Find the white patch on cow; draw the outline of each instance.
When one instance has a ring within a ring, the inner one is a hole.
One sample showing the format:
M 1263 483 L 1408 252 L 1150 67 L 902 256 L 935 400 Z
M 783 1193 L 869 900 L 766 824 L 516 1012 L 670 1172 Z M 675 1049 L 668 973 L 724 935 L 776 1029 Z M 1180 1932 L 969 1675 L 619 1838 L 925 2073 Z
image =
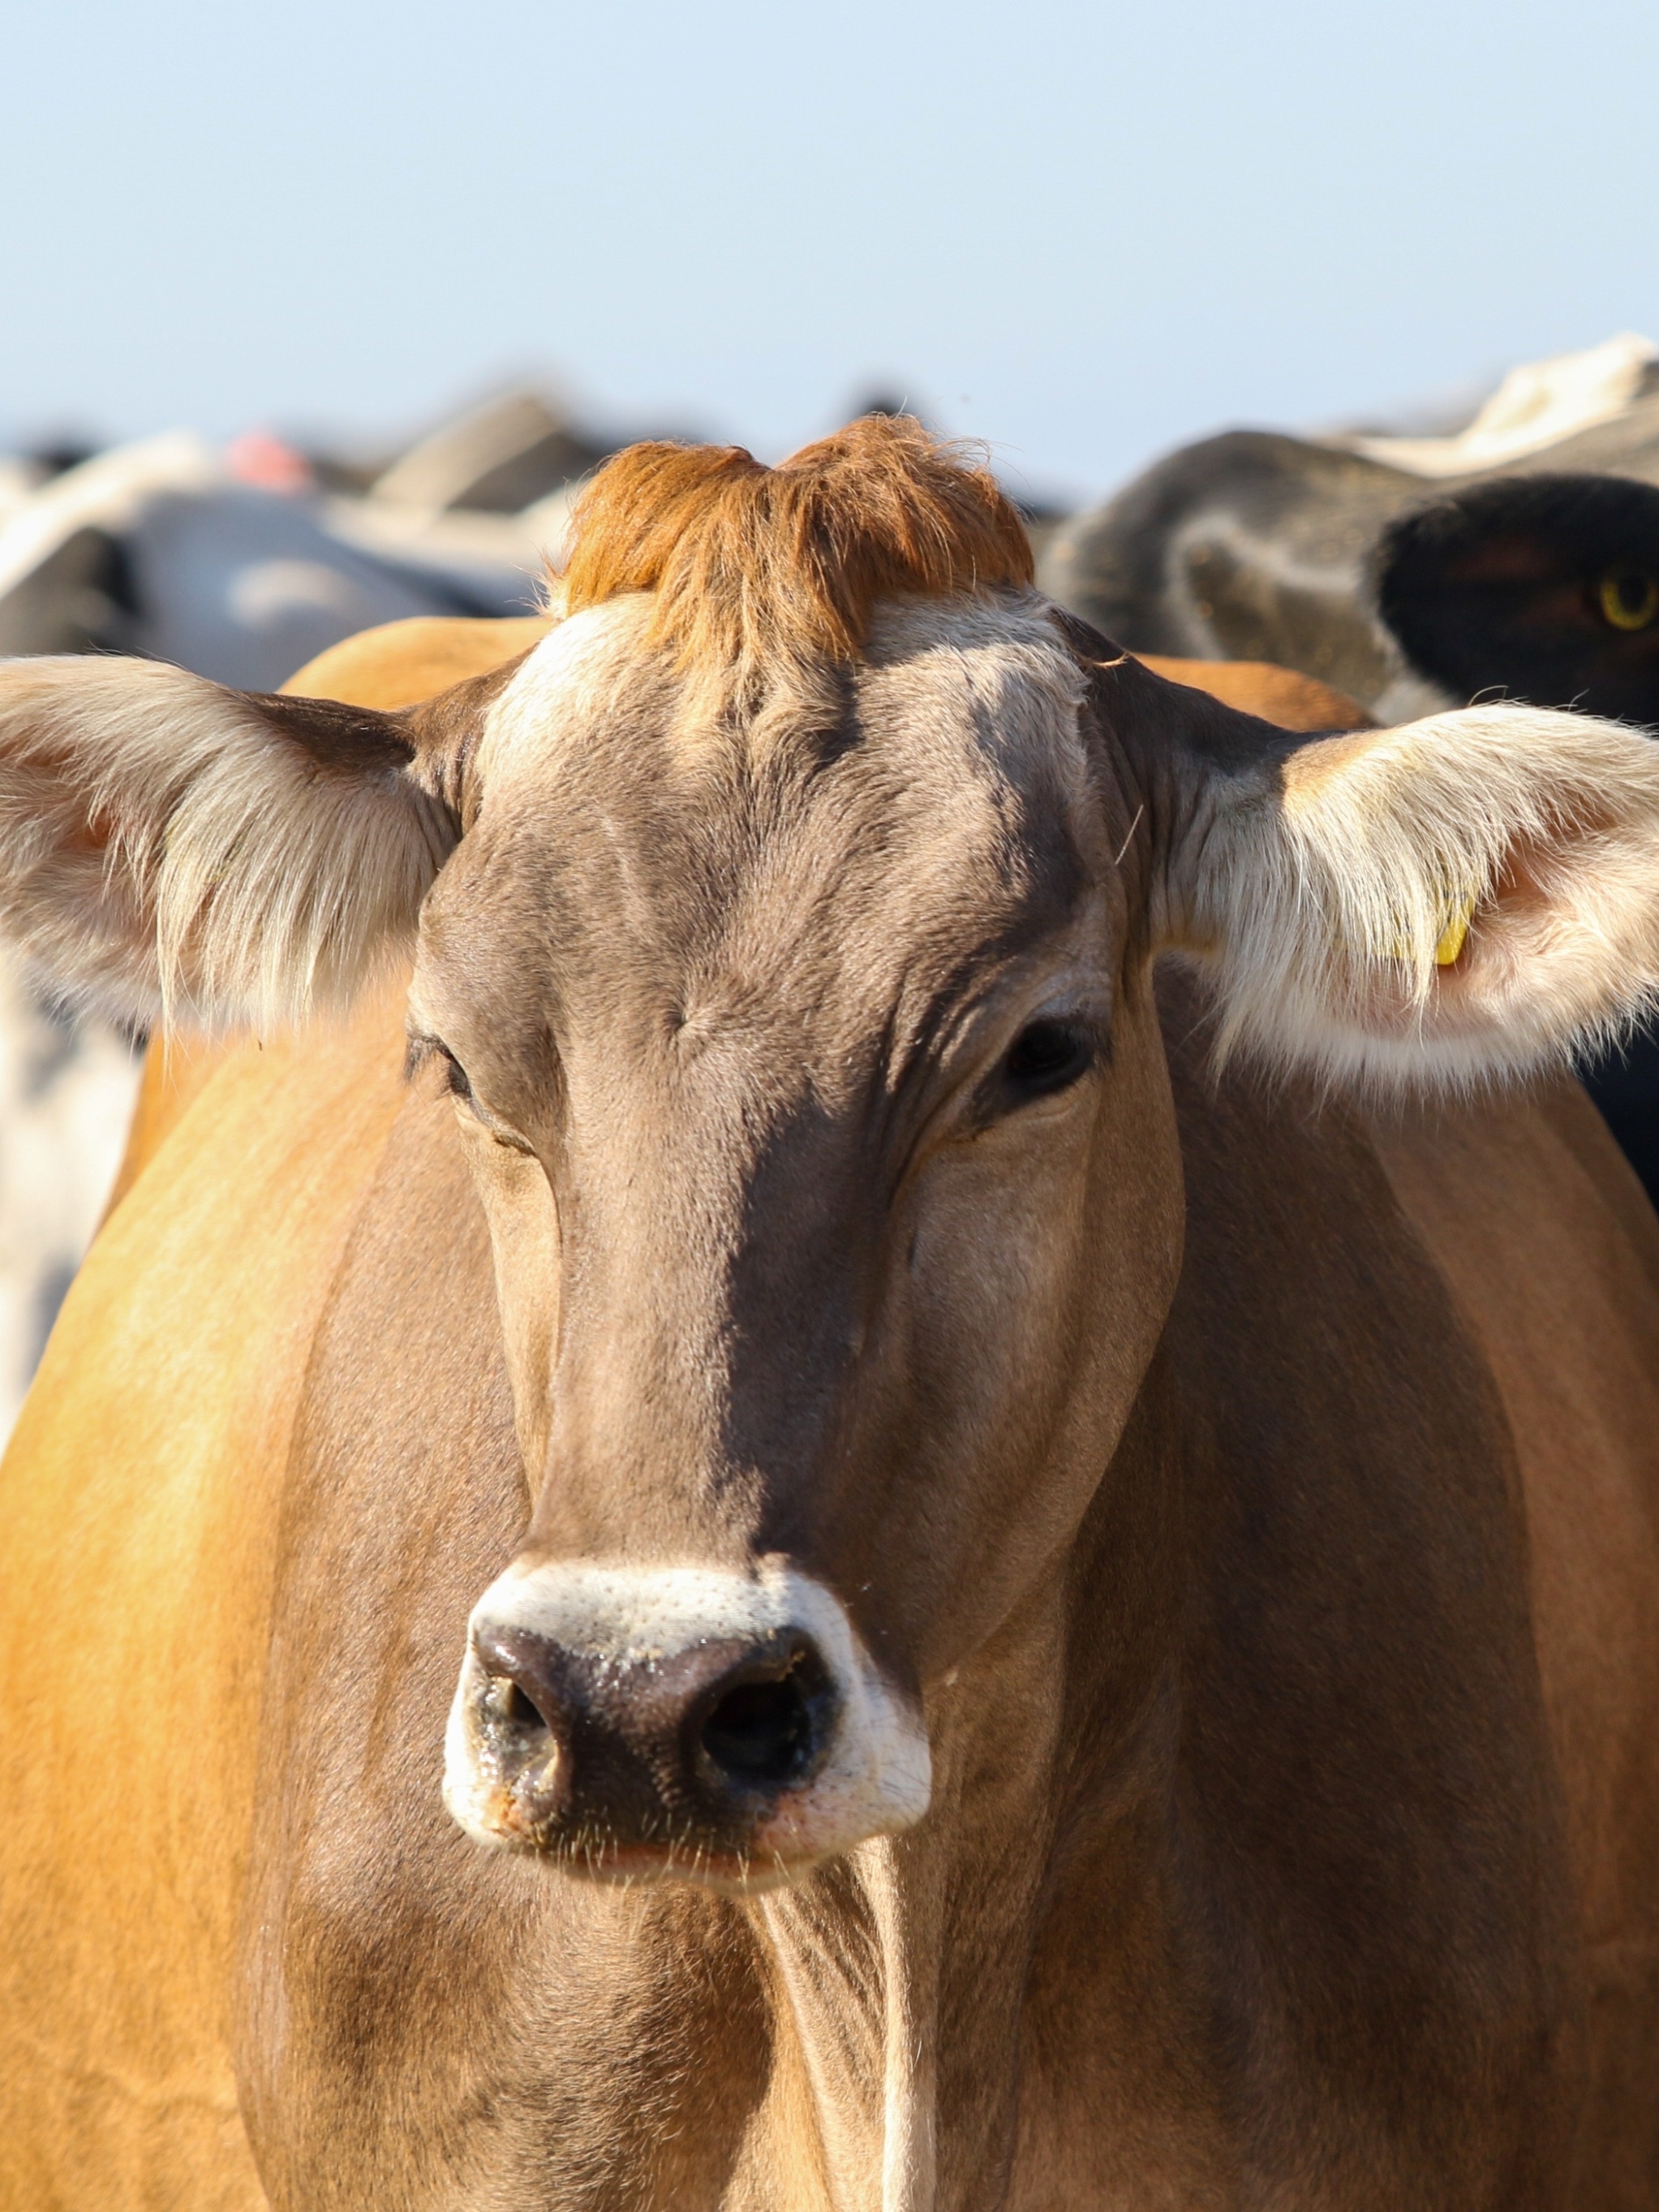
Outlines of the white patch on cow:
M 919 2212 L 933 2203 L 936 2171 L 938 2001 L 936 1949 L 916 1943 L 914 1906 L 895 1861 L 893 1846 L 884 1839 L 860 1856 L 859 1871 L 876 1921 L 883 1963 L 884 2039 L 883 2212 Z
M 1222 990 L 1221 1050 L 1245 1043 L 1264 1059 L 1375 1091 L 1462 1089 L 1563 1060 L 1622 1034 L 1659 1000 L 1659 745 L 1620 726 L 1577 714 L 1499 705 L 1464 710 L 1397 728 L 1319 740 L 1229 774 L 1209 770 L 1199 831 L 1172 860 L 1175 938 L 1215 964 Z M 1472 916 L 1459 957 L 1442 965 L 1449 923 Z
M 641 682 L 643 632 L 653 611 L 653 595 L 631 592 L 559 621 L 532 652 L 490 709 L 475 758 L 475 773 L 485 790 L 511 786 L 521 775 L 536 775 L 555 763 L 566 748 L 590 744 L 592 723 L 617 705 L 631 716 L 639 710 L 628 701 Z
M 751 1840 L 752 1887 L 760 1887 L 879 1835 L 898 1832 L 923 1817 L 932 1795 L 930 1749 L 921 1714 L 883 1676 L 836 1598 L 820 1583 L 776 1560 L 765 1560 L 751 1574 L 694 1567 L 640 1568 L 572 1562 L 507 1570 L 483 1595 L 471 1617 L 469 1643 L 446 1734 L 445 1803 L 459 1825 L 477 1841 L 495 1845 L 508 1840 L 491 1806 L 494 1787 L 477 1757 L 475 1717 L 483 1675 L 472 1641 L 482 1630 L 528 1631 L 571 1651 L 611 1662 L 661 1661 L 711 1641 L 750 1641 L 798 1629 L 813 1640 L 837 1693 L 836 1719 L 826 1757 L 806 1784 L 784 1794 Z
M 1597 425 L 1616 420 L 1650 390 L 1659 351 L 1646 337 L 1625 333 L 1583 350 L 1512 368 L 1470 423 L 1462 431 L 1446 436 L 1354 436 L 1340 441 L 1352 449 L 1395 468 L 1426 477 L 1447 477 L 1498 469 Z

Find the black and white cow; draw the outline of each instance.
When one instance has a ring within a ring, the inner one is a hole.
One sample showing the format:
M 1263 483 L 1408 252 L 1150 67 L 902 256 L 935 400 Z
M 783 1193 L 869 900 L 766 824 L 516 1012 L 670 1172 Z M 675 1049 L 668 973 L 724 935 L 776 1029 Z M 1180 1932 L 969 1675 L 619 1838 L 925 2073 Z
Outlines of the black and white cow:
M 106 453 L 57 477 L 0 516 L 0 655 L 111 651 L 170 661 L 238 689 L 272 690 L 316 653 L 365 628 L 416 615 L 523 615 L 538 604 L 541 562 L 556 541 L 562 514 L 449 514 L 398 500 L 283 495 L 235 479 L 213 449 L 189 434 L 173 433 Z

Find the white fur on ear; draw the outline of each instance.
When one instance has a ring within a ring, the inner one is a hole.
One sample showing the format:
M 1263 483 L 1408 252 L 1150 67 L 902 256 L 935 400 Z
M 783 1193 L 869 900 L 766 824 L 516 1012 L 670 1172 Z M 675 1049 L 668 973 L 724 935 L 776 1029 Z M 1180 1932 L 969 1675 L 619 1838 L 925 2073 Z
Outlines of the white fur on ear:
M 1310 1068 L 1334 1081 L 1376 1091 L 1464 1088 L 1569 1058 L 1623 1032 L 1659 1002 L 1659 744 L 1627 728 L 1573 714 L 1498 705 L 1449 713 L 1400 727 L 1316 740 L 1230 772 L 1210 769 L 1193 834 L 1173 857 L 1171 890 L 1178 941 L 1214 964 L 1221 986 L 1221 1053 L 1245 1046 L 1272 1063 Z
M 422 896 L 455 840 L 453 817 L 384 745 L 357 762 L 335 737 L 313 750 L 301 741 L 307 702 L 282 702 L 283 714 L 266 713 L 259 702 L 161 663 L 80 656 L 0 662 L 0 927 L 54 987 L 138 1025 L 185 1016 L 193 1024 L 277 1025 L 350 998 L 412 934 Z

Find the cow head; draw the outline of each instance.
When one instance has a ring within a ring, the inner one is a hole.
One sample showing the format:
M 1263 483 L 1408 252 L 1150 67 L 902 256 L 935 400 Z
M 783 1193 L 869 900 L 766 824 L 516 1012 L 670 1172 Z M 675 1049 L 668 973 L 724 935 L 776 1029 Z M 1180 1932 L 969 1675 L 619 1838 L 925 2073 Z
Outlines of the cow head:
M 1384 532 L 1375 562 L 1376 608 L 1413 665 L 1458 699 L 1506 696 L 1543 705 L 1570 706 L 1642 725 L 1659 724 L 1659 488 L 1630 479 L 1583 474 L 1499 477 L 1412 513 Z
M 1121 1443 L 1164 1322 L 1182 1254 L 1181 1161 L 1149 974 L 1160 950 L 1207 963 L 1217 981 L 1219 1042 L 1375 1088 L 1470 1083 L 1565 1054 L 1659 987 L 1659 753 L 1614 727 L 1504 708 L 1326 739 L 1297 738 L 1152 675 L 1032 594 L 1019 526 L 989 480 L 907 426 L 871 422 L 773 471 L 738 453 L 646 447 L 611 465 L 582 517 L 561 623 L 516 666 L 403 715 L 241 696 L 152 664 L 17 663 L 0 674 L 0 916 L 60 981 L 138 1011 L 270 1021 L 351 994 L 378 963 L 416 947 L 409 1029 L 416 1079 L 447 1084 L 488 1214 L 532 1512 L 522 1550 L 477 1605 L 448 1731 L 447 1802 L 470 1834 L 596 1871 L 764 1884 L 921 1818 L 951 1688 L 1054 1606 L 1082 1516 L 1123 1480 Z

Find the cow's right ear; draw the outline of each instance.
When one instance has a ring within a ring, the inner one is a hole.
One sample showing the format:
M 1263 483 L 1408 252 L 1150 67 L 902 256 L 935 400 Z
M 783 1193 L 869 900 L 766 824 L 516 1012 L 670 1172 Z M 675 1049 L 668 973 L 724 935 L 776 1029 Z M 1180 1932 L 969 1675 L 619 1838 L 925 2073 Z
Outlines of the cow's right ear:
M 423 896 L 459 835 L 467 736 L 499 683 L 465 686 L 424 708 L 390 714 L 317 699 L 237 693 L 161 663 L 88 656 L 0 662 L 0 929 L 52 988 L 143 1027 L 183 1018 L 196 1026 L 279 1025 L 350 998 L 411 940 Z
M 1373 1093 L 1433 1092 L 1503 1080 L 1602 1048 L 1659 1006 L 1659 744 L 1619 725 L 1583 715 L 1505 705 L 1446 713 L 1402 726 L 1309 736 L 1290 732 L 1160 678 L 1124 656 L 1097 663 L 1092 695 L 1147 822 L 1124 854 L 1143 884 L 1149 944 L 1199 958 L 1216 978 L 1218 1048 L 1245 1046 L 1259 1059 Z

